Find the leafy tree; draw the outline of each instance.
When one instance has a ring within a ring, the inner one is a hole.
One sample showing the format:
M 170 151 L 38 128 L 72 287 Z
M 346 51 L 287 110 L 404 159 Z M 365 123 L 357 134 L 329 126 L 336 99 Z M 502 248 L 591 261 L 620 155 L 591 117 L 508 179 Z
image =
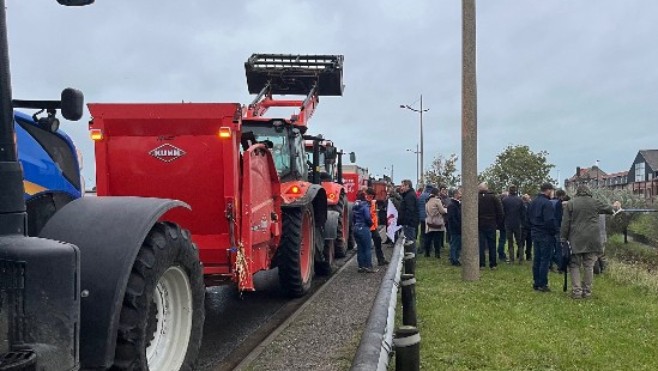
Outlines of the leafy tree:
M 460 185 L 461 181 L 461 175 L 457 173 L 457 168 L 456 164 L 458 159 L 457 155 L 453 153 L 447 159 L 441 154 L 437 155 L 432 162 L 430 169 L 423 174 L 423 180 L 425 184 L 431 183 L 437 186 L 441 185 L 445 185 L 449 187 L 456 187 Z
M 532 195 L 537 193 L 541 184 L 545 182 L 550 182 L 554 184 L 556 181 L 549 176 L 551 169 L 556 166 L 547 162 L 547 158 L 548 152 L 544 151 L 534 152 L 526 145 L 509 145 L 502 152 L 497 155 L 495 162 L 482 172 L 479 176 L 480 180 L 488 183 L 489 189 L 495 192 L 500 192 L 506 189 L 509 185 L 513 184 L 517 186 L 520 193 L 526 193 Z

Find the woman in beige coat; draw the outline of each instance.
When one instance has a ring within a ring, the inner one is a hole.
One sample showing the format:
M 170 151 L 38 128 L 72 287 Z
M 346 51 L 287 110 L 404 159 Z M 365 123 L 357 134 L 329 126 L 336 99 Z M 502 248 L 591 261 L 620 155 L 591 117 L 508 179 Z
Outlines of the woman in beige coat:
M 440 252 L 443 246 L 443 242 L 446 229 L 444 217 L 447 211 L 439 197 L 439 188 L 433 188 L 425 206 L 427 215 L 425 220 L 426 228 L 426 232 L 424 238 L 424 246 L 425 256 L 428 257 L 431 255 L 432 246 L 434 247 L 435 257 L 440 259 Z

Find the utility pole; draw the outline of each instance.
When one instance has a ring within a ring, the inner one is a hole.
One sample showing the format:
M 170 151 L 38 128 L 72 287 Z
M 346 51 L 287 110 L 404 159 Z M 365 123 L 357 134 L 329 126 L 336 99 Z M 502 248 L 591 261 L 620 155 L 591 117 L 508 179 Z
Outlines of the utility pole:
M 421 182 L 424 172 L 424 164 L 423 159 L 424 151 L 424 147 L 423 142 L 424 144 L 423 131 L 423 97 L 421 93 L 420 98 L 420 112 L 419 110 L 420 118 L 420 148 L 419 152 L 420 160 L 420 176 L 418 182 L 419 183 Z M 418 183 L 416 187 L 419 187 Z
M 462 199 L 462 215 L 463 219 L 462 228 L 462 279 L 466 281 L 476 281 L 480 278 L 479 265 L 478 212 L 477 169 L 477 98 L 476 63 L 476 23 L 475 0 L 462 0 L 462 147 L 462 172 L 464 188 Z
M 423 124 L 423 113 L 429 111 L 429 108 L 425 109 L 423 107 L 423 97 L 420 93 L 420 109 L 416 109 L 408 105 L 403 105 L 405 104 L 400 105 L 400 108 L 407 109 L 411 110 L 411 111 L 419 113 L 420 119 L 419 126 L 420 138 L 420 149 L 417 148 L 417 152 L 419 153 L 420 170 L 419 171 L 420 175 L 417 179 L 419 184 L 422 180 L 424 169 L 424 163 L 423 159 L 424 149 Z
M 419 156 L 422 153 L 419 151 L 419 147 L 417 143 L 416 145 L 416 150 L 414 151 L 411 149 L 406 149 L 406 151 L 414 153 L 416 156 L 416 179 L 417 183 L 416 184 L 416 188 L 420 187 L 421 177 L 419 170 Z

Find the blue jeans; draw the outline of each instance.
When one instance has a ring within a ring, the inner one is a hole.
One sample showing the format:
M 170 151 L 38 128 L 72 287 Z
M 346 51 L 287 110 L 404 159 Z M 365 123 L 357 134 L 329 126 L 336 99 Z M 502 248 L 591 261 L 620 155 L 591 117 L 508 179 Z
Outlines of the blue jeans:
M 505 244 L 507 239 L 506 236 L 506 231 L 503 229 L 499 231 L 498 248 L 497 247 L 498 257 L 499 259 L 504 261 L 508 259 L 507 258 L 505 251 Z
M 453 234 L 452 233 L 450 240 L 450 261 L 452 264 L 456 264 L 460 262 L 461 244 L 461 235 Z
M 532 269 L 533 273 L 533 286 L 537 288 L 542 287 L 548 287 L 548 275 L 549 267 L 554 248 L 555 248 L 555 236 L 542 235 L 538 236 L 533 235 L 534 252 Z
M 371 234 L 369 228 L 365 226 L 361 227 L 354 227 L 354 236 L 356 241 L 357 247 L 357 260 L 359 268 L 372 268 L 372 247 Z
M 489 266 L 493 268 L 497 266 L 496 253 L 496 228 L 490 229 L 479 229 L 479 253 L 480 261 L 479 263 L 480 267 L 486 267 L 485 250 L 488 249 L 489 255 Z

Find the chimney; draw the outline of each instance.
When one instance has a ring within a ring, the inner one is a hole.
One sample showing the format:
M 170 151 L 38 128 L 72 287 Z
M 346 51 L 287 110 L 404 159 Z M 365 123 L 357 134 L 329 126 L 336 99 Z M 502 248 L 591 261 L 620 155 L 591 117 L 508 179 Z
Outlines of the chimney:
M 580 177 L 581 175 L 581 169 L 578 165 L 576 168 L 576 177 Z

